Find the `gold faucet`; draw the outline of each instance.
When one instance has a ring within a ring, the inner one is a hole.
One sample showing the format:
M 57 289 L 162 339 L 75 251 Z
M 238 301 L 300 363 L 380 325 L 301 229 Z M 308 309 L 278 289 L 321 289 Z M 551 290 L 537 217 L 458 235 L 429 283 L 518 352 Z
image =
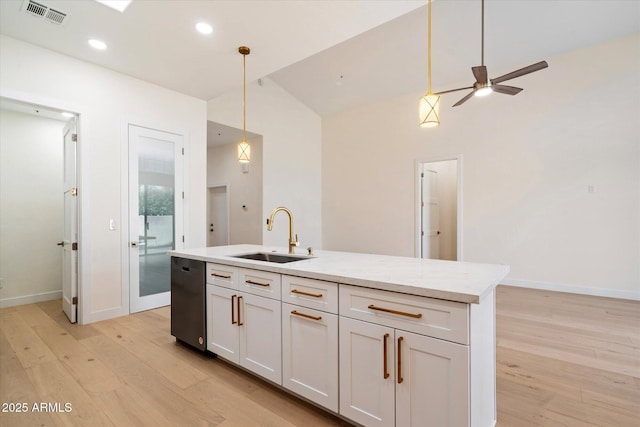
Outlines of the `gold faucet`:
M 287 213 L 289 217 L 289 254 L 294 254 L 294 247 L 299 246 L 298 235 L 296 233 L 294 241 L 293 234 L 293 217 L 291 212 L 288 208 L 280 206 L 276 208 L 271 212 L 267 227 L 268 231 L 272 231 L 273 226 L 273 222 L 275 214 L 279 211 L 283 211 Z

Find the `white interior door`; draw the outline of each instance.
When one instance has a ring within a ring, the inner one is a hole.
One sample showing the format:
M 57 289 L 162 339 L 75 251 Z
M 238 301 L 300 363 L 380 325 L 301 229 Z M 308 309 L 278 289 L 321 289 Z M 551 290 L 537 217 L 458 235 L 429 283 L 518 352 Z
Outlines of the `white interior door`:
M 77 242 L 78 238 L 77 205 L 76 153 L 76 120 L 74 116 L 65 126 L 63 132 L 63 142 L 64 146 L 63 159 L 63 193 L 64 205 L 63 238 L 61 243 L 63 254 L 63 272 L 62 289 L 63 311 L 72 323 L 77 323 L 77 302 L 78 288 L 77 284 L 78 270 Z
M 440 241 L 440 225 L 439 210 L 438 185 L 438 172 L 425 168 L 422 177 L 422 258 L 439 259 Z
M 223 186 L 210 187 L 208 196 L 209 204 L 208 233 L 207 246 L 221 246 L 229 244 L 228 203 L 227 185 Z
M 183 189 L 182 158 L 183 136 L 152 129 L 129 125 L 129 273 L 130 309 L 131 313 L 150 309 L 170 304 L 170 259 L 166 251 L 183 248 Z

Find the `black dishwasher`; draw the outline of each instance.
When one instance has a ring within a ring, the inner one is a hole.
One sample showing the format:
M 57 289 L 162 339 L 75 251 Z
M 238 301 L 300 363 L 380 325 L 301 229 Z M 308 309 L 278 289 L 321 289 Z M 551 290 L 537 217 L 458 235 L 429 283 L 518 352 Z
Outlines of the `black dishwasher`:
M 204 351 L 206 347 L 205 290 L 206 272 L 205 262 L 177 257 L 171 257 L 171 334 L 178 340 Z

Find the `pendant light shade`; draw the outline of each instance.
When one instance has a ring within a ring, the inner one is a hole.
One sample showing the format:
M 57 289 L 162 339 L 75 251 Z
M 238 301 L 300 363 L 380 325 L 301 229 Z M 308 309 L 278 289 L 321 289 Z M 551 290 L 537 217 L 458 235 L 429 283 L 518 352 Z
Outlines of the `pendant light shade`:
M 238 161 L 241 163 L 250 163 L 251 147 L 244 139 L 243 141 L 239 143 L 237 147 Z
M 438 126 L 440 123 L 439 115 L 440 99 L 440 95 L 435 95 L 429 92 L 420 99 L 419 108 L 420 123 L 420 127 L 424 128 L 428 128 Z
M 437 127 L 440 123 L 439 114 L 440 100 L 440 96 L 432 93 L 431 86 L 431 31 L 432 27 L 431 20 L 431 0 L 429 0 L 428 3 L 428 92 L 420 99 L 419 108 L 420 127 L 425 128 Z
M 238 49 L 239 53 L 243 55 L 243 140 L 239 143 L 237 148 L 238 160 L 241 163 L 250 163 L 251 148 L 246 139 L 246 56 L 250 54 L 250 49 L 245 46 L 240 46 Z

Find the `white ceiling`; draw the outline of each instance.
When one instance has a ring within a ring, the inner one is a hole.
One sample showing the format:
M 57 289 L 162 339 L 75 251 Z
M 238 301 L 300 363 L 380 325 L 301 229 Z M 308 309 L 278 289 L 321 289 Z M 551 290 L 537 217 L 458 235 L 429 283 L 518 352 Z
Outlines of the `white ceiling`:
M 35 0 L 71 16 L 62 27 L 20 11 L 24 0 L 1 0 L 0 5 L 0 30 L 3 34 L 124 73 L 201 99 L 208 100 L 242 84 L 242 57 L 237 50 L 240 45 L 248 45 L 252 51 L 247 60 L 247 79 L 251 81 L 264 76 L 420 6 L 426 2 L 405 0 L 347 1 L 181 0 L 134 0 L 123 14 L 90 0 Z M 213 34 L 205 36 L 195 31 L 195 23 L 205 21 L 214 26 Z M 97 38 L 107 43 L 108 49 L 104 51 L 95 51 L 87 43 L 88 38 Z
M 425 6 L 272 74 L 272 79 L 321 115 L 325 115 L 399 95 L 416 93 L 416 104 L 420 96 L 428 90 L 427 67 L 428 14 Z M 485 5 L 485 63 L 490 77 L 494 78 L 539 61 L 548 60 L 549 56 L 588 46 L 628 34 L 640 32 L 640 0 L 486 0 Z M 471 86 L 475 82 L 470 68 L 481 64 L 481 0 L 434 0 L 432 6 L 432 92 Z M 443 105 L 451 106 L 468 92 L 460 92 L 443 96 Z M 511 80 L 505 84 L 518 86 L 518 80 Z M 551 68 L 554 62 L 548 61 Z
M 45 118 L 51 119 L 63 122 L 68 122 L 69 118 L 62 115 L 63 111 L 53 109 L 21 102 L 4 98 L 0 98 L 0 110 L 8 110 Z
M 398 95 L 416 92 L 416 98 L 426 91 L 427 25 L 426 1 L 374 0 L 327 1 L 323 0 L 278 1 L 274 0 L 135 0 L 123 14 L 90 0 L 36 0 L 70 14 L 65 26 L 55 25 L 22 13 L 23 0 L 1 0 L 0 5 L 0 33 L 78 58 L 205 100 L 242 86 L 242 58 L 236 47 L 247 44 L 253 50 L 247 59 L 247 81 L 268 76 L 318 113 L 324 115 Z M 485 61 L 491 78 L 560 53 L 640 31 L 640 0 L 487 0 L 485 7 Z M 470 68 L 480 64 L 480 0 L 433 0 L 433 90 L 437 91 L 474 83 Z M 208 21 L 214 28 L 213 34 L 204 37 L 193 29 L 198 20 Z M 110 46 L 106 51 L 95 51 L 86 44 L 89 37 L 101 38 Z M 452 104 L 460 97 L 451 93 L 443 102 Z

